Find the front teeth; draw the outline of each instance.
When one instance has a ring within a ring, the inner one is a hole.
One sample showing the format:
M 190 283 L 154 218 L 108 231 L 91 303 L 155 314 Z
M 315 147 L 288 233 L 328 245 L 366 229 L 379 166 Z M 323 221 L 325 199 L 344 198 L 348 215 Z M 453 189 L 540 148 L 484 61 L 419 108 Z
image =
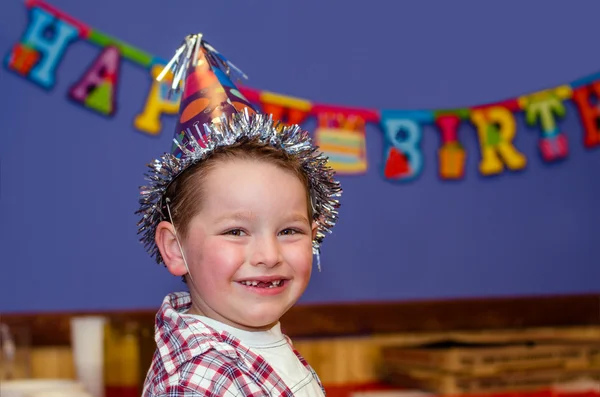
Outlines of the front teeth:
M 272 281 L 268 287 L 265 288 L 272 288 L 280 286 L 282 284 L 283 280 L 274 280 L 276 281 Z M 259 281 L 242 281 L 241 283 L 248 286 L 257 286 L 259 283 Z

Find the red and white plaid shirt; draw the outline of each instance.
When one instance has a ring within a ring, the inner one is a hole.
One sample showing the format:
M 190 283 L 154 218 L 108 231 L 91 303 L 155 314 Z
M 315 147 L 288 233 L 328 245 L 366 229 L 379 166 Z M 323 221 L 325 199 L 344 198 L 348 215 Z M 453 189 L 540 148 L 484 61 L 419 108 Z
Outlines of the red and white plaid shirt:
M 220 333 L 204 324 L 199 320 L 190 316 L 183 316 L 191 306 L 191 299 L 189 293 L 171 293 L 165 298 L 161 307 L 156 316 L 155 339 L 157 343 L 157 348 L 144 385 L 143 397 L 178 397 L 207 396 L 214 397 L 223 396 L 234 397 L 293 396 L 292 392 L 264 359 L 246 347 L 235 337 L 224 331 Z M 325 393 L 322 385 L 317 375 L 300 354 L 292 348 L 301 363 L 310 371 Z M 290 346 L 292 342 L 286 337 Z

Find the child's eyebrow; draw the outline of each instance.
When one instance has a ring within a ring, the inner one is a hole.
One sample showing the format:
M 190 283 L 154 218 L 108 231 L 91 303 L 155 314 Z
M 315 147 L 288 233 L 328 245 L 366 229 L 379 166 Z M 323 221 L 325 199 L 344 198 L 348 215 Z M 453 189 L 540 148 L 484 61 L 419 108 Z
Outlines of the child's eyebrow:
M 287 221 L 292 222 L 301 222 L 308 223 L 308 217 L 302 214 L 291 214 L 290 216 L 283 218 Z
M 248 221 L 252 220 L 257 217 L 255 216 L 257 215 L 250 213 L 252 212 L 237 212 L 233 213 L 227 213 L 219 217 L 215 220 L 215 223 L 221 223 L 227 221 L 233 220 L 238 221 Z
M 251 221 L 255 219 L 256 215 L 251 212 L 235 212 L 233 213 L 227 213 L 219 217 L 215 221 L 215 223 L 223 223 L 229 221 Z M 301 222 L 308 223 L 308 216 L 298 213 L 294 213 L 289 215 L 282 218 L 285 222 Z

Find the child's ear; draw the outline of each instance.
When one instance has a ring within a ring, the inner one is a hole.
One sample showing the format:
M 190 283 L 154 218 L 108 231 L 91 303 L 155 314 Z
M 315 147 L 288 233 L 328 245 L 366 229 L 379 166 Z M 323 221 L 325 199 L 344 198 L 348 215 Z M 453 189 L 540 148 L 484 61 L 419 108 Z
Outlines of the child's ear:
M 317 233 L 318 227 L 317 223 L 313 221 L 312 224 L 311 228 L 313 229 L 311 230 L 312 236 L 312 240 L 314 241 L 316 237 Z
M 156 228 L 155 241 L 165 264 L 170 273 L 176 276 L 181 276 L 186 275 L 187 271 L 183 256 L 178 244 L 174 229 L 172 224 L 166 221 L 161 221 Z

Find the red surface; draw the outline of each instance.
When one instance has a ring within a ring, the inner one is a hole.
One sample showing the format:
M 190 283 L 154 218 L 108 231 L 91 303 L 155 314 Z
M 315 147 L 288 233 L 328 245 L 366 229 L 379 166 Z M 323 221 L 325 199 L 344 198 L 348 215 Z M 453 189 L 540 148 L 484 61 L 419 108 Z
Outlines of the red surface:
M 139 397 L 141 393 L 137 386 L 105 386 L 105 397 Z

